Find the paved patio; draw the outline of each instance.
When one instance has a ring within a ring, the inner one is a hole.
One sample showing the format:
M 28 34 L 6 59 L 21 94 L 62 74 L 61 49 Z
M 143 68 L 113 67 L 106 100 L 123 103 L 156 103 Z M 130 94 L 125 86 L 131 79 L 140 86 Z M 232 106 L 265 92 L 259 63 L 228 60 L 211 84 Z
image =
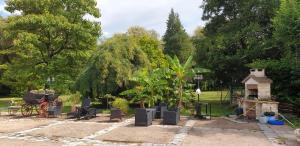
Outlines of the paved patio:
M 211 120 L 204 121 L 182 117 L 180 123 L 176 126 L 162 125 L 160 120 L 155 120 L 151 126 L 147 127 L 138 127 L 134 126 L 134 118 L 126 118 L 122 121 L 109 121 L 108 115 L 99 115 L 95 118 L 90 120 L 84 120 L 78 121 L 70 119 L 65 119 L 53 118 L 47 119 L 31 117 L 29 118 L 20 118 L 0 116 L 0 145 L 11 146 L 19 145 L 26 146 L 52 146 L 69 145 L 74 146 L 107 145 L 111 145 L 162 146 L 173 146 L 177 145 L 190 146 L 251 146 L 276 146 L 280 145 L 293 146 L 299 146 L 296 141 L 295 137 L 292 132 L 293 129 L 286 126 L 279 127 L 263 125 L 258 124 L 254 122 L 252 123 L 240 124 L 232 122 L 222 118 L 215 118 Z

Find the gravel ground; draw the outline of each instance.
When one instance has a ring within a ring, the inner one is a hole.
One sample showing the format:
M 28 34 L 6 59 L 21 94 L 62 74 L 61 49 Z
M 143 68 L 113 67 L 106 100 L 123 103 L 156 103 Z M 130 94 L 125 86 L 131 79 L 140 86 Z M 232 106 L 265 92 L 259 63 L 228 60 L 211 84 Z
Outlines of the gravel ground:
M 137 127 L 132 124 L 125 127 L 121 127 L 114 130 L 109 133 L 96 138 L 97 139 L 105 141 L 116 142 L 122 142 L 141 143 L 153 143 L 166 144 L 175 136 L 176 132 L 180 129 L 178 126 L 162 127 L 157 126 L 141 127 Z
M 255 122 L 245 123 L 241 123 L 243 124 L 233 122 L 222 118 L 214 118 L 211 120 L 199 121 L 198 120 L 194 126 L 195 127 L 206 127 L 213 128 L 230 129 L 235 129 L 242 130 L 246 129 L 251 130 L 260 130 L 258 126 Z
M 98 131 L 108 127 L 111 125 L 109 124 L 104 124 L 90 123 L 78 122 L 80 123 L 72 122 L 67 122 L 65 123 L 49 127 L 34 131 L 29 133 L 31 135 L 39 136 L 54 137 L 67 137 L 78 138 L 82 138 L 89 135 L 93 134 Z
M 185 139 L 183 143 L 184 146 L 272 146 L 266 138 L 261 132 L 257 131 L 242 130 L 228 129 L 208 128 L 207 129 L 197 128 L 192 128 L 192 129 L 189 134 Z
M 93 136 L 90 140 L 94 139 L 100 141 L 107 142 L 113 145 L 116 143 L 139 144 L 145 143 L 160 144 L 168 144 L 173 141 L 175 136 L 181 138 L 182 135 L 179 133 L 187 121 L 194 121 L 195 123 L 183 140 L 182 146 L 271 146 L 270 142 L 262 132 L 255 122 L 243 124 L 235 123 L 222 118 L 215 118 L 211 120 L 190 120 L 186 117 L 182 117 L 181 120 L 177 126 L 166 125 L 162 125 L 160 120 L 153 121 L 153 125 L 146 127 L 138 127 L 134 126 L 133 122 L 130 118 L 128 123 L 125 118 L 121 121 L 117 120 L 109 121 L 109 115 L 101 115 L 89 120 L 72 121 L 55 118 L 46 119 L 42 118 L 18 118 L 13 119 L 10 117 L 0 116 L 0 145 L 9 146 L 21 145 L 24 146 L 53 146 L 65 144 L 69 140 L 80 141 L 84 138 L 89 138 L 92 134 L 99 133 Z M 285 126 L 271 126 L 272 129 L 285 140 L 285 144 L 289 146 L 298 146 L 293 139 L 292 129 Z M 34 138 L 43 137 L 45 141 L 41 142 L 37 140 L 33 141 Z M 22 136 L 15 132 L 28 131 Z M 26 139 L 26 136 L 33 137 L 30 139 Z M 46 140 L 50 138 L 50 142 Z M 25 138 L 22 140 L 19 138 Z
M 0 145 L 3 146 L 60 146 L 63 144 L 59 143 L 43 142 L 32 141 L 26 140 L 6 139 L 0 139 Z
M 40 119 L 30 120 L 32 119 L 10 119 L 8 120 L 1 120 L 0 123 L 0 132 L 5 133 L 17 132 L 30 129 L 41 126 L 49 124 L 54 121 L 50 120 Z

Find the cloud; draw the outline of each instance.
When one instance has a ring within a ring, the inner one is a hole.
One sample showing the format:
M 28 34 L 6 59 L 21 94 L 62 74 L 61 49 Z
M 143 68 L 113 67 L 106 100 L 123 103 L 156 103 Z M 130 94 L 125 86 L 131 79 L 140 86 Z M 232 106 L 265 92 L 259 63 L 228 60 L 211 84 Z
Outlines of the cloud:
M 179 13 L 181 21 L 186 30 L 191 35 L 197 26 L 204 26 L 204 22 L 202 20 L 201 22 L 202 10 L 198 7 L 202 4 L 202 0 L 97 0 L 97 6 L 100 10 L 102 15 L 100 19 L 96 19 L 91 16 L 87 15 L 84 17 L 87 19 L 99 22 L 100 21 L 102 26 L 103 36 L 105 37 L 109 37 L 116 33 L 125 32 L 129 27 L 134 26 L 140 26 L 157 31 L 162 37 L 166 29 L 166 22 L 171 9 L 172 8 Z M 10 14 L 4 10 L 4 0 L 0 0 L 0 16 L 6 16 Z
M 4 0 L 0 0 L 0 17 L 5 17 L 9 16 L 10 13 L 5 10 L 5 4 Z
M 97 0 L 102 16 L 100 19 L 102 24 L 102 29 L 110 34 L 113 34 L 119 32 L 124 32 L 131 26 L 139 25 L 148 29 L 153 29 L 157 31 L 161 36 L 164 34 L 166 27 L 166 22 L 171 9 L 172 8 L 179 13 L 181 21 L 185 28 L 188 33 L 192 34 L 196 27 L 201 25 L 201 26 L 205 25 L 203 21 L 201 21 L 202 11 L 199 7 L 203 2 L 200 0 Z

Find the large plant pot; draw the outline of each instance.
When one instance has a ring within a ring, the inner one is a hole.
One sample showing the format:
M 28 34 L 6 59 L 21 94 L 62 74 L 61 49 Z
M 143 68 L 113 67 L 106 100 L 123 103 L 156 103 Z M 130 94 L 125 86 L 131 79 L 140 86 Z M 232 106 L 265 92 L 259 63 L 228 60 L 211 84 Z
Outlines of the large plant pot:
M 259 122 L 263 124 L 266 124 L 268 121 L 268 117 L 266 116 L 263 116 L 259 117 Z

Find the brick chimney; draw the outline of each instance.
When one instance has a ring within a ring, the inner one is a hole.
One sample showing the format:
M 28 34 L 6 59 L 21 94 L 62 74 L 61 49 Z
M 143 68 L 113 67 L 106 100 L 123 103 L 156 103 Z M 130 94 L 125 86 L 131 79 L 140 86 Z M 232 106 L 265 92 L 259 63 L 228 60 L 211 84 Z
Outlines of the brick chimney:
M 258 77 L 265 77 L 265 70 L 263 69 L 250 69 L 250 74 L 255 76 Z

